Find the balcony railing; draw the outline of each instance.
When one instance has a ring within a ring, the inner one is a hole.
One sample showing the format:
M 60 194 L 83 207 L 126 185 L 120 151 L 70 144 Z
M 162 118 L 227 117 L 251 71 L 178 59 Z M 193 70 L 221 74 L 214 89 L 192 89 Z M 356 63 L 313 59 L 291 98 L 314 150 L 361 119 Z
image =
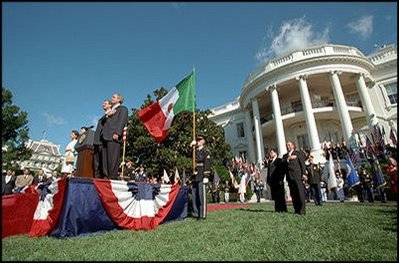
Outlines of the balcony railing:
M 259 66 L 255 69 L 249 74 L 244 82 L 243 88 L 244 89 L 254 81 L 261 75 L 280 67 L 282 67 L 288 64 L 307 59 L 316 57 L 336 55 L 341 55 L 357 57 L 362 59 L 366 58 L 359 50 L 353 47 L 347 46 L 327 44 L 323 45 L 311 47 L 294 51 L 284 56 L 273 59 Z M 379 54 L 369 58 L 375 63 L 380 60 L 381 55 Z M 396 56 L 396 47 L 394 51 Z
M 312 100 L 312 106 L 313 110 L 315 108 L 332 107 L 336 106 L 336 103 L 334 99 L 320 99 L 318 100 Z M 286 108 L 281 108 L 281 116 L 295 112 L 299 112 L 303 111 L 303 106 L 304 105 L 300 104 L 294 107 L 292 106 L 284 107 Z M 347 106 L 358 107 L 362 107 L 360 100 L 346 100 L 346 102 Z M 271 113 L 261 117 L 261 125 L 273 119 L 273 114 Z

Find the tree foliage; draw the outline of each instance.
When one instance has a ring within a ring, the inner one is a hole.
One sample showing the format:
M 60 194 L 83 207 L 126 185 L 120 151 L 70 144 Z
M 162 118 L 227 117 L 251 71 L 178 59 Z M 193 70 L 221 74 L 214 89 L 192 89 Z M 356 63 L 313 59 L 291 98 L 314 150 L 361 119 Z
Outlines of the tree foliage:
M 180 176 L 185 169 L 187 176 L 192 173 L 192 149 L 189 145 L 192 140 L 193 114 L 189 112 L 182 112 L 175 116 L 167 137 L 162 143 L 157 143 L 151 136 L 143 124 L 137 113 L 139 109 L 132 108 L 132 113 L 129 117 L 127 136 L 126 156 L 132 160 L 136 165 L 141 164 L 146 165 L 148 174 L 160 177 L 163 173 L 164 168 L 168 173 L 178 167 Z M 211 154 L 211 161 L 212 175 L 216 166 L 226 166 L 232 157 L 230 146 L 224 141 L 224 130 L 206 117 L 211 112 L 208 110 L 197 110 L 195 111 L 196 117 L 196 134 L 202 134 L 207 140 L 206 146 Z M 154 99 L 158 100 L 167 94 L 167 90 L 162 87 L 153 92 Z M 142 104 L 141 109 L 149 105 L 154 102 L 153 97 L 149 94 Z M 224 172 L 222 171 L 224 177 Z
M 25 143 L 28 139 L 29 128 L 27 127 L 28 121 L 28 117 L 27 112 L 21 111 L 19 107 L 13 104 L 12 100 L 13 96 L 11 91 L 3 87 L 2 88 L 2 147 L 4 147 L 8 150 L 2 151 L 2 162 L 5 167 L 10 168 L 17 168 L 17 164 L 16 161 L 21 161 L 29 159 L 31 156 L 31 151 L 25 147 Z

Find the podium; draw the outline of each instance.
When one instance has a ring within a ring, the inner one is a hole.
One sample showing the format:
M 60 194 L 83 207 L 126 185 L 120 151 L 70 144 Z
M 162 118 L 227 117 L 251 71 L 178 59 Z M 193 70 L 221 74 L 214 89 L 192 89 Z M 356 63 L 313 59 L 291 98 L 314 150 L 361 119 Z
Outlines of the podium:
M 94 131 L 90 129 L 84 133 L 79 136 L 78 141 L 75 146 L 75 149 L 78 153 L 77 166 L 76 175 L 77 177 L 94 178 L 94 148 L 93 144 L 94 140 Z

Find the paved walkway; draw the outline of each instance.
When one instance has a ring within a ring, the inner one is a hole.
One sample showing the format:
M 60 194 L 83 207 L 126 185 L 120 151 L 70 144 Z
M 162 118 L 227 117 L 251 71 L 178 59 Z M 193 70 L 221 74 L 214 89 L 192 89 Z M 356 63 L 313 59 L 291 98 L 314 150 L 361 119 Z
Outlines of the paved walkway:
M 225 202 L 218 203 L 208 203 L 207 206 L 207 211 L 212 211 L 237 208 L 249 206 L 257 204 L 256 200 L 255 202 L 254 202 L 250 200 L 244 203 L 236 202 L 223 203 Z M 380 201 L 376 201 L 373 203 L 366 202 L 360 203 L 359 201 L 345 200 L 344 204 L 349 204 L 370 205 L 397 205 L 397 202 L 393 201 L 388 201 L 385 203 L 381 203 Z M 322 203 L 325 204 L 329 204 L 340 203 L 340 201 L 338 200 L 327 200 L 329 201 Z M 274 201 L 264 200 L 266 199 L 261 199 L 261 203 L 265 203 L 274 204 Z M 313 201 L 310 202 L 305 204 L 308 205 L 315 205 Z M 292 204 L 292 202 L 288 200 L 287 204 Z
M 230 203 L 218 203 L 220 204 L 212 203 L 207 205 L 207 210 L 208 212 L 211 211 L 226 209 L 237 208 L 249 206 L 256 204 L 254 203 L 237 203 L 234 202 Z

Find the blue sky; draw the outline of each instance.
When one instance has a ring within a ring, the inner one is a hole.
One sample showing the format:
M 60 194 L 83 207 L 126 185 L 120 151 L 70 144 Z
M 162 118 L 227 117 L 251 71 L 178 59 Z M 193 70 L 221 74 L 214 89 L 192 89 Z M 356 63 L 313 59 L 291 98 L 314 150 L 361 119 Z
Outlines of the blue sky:
M 95 122 L 102 115 L 101 103 L 115 92 L 121 93 L 125 98 L 125 105 L 130 109 L 140 107 L 147 94 L 162 86 L 169 90 L 196 67 L 196 102 L 200 109 L 212 108 L 233 100 L 239 95 L 244 81 L 248 74 L 264 61 L 280 55 L 290 50 L 314 44 L 329 43 L 355 46 L 366 55 L 375 51 L 375 44 L 397 44 L 397 3 L 267 3 L 103 3 L 11 3 L 2 3 L 2 85 L 13 92 L 15 103 L 29 114 L 30 138 L 41 139 L 43 129 L 47 130 L 47 139 L 61 145 L 62 153 L 69 140 L 70 131 Z

